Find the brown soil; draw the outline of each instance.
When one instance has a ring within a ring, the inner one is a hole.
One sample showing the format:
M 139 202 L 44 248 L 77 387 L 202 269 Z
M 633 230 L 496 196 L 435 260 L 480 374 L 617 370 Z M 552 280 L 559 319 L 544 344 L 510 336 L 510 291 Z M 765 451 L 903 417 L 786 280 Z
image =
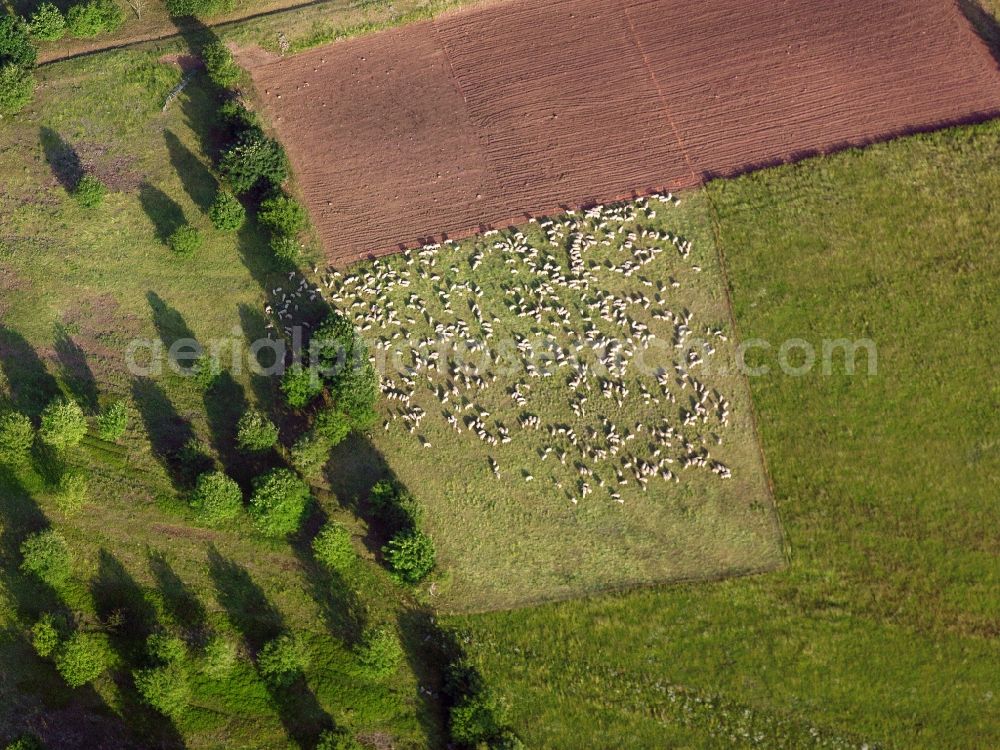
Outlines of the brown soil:
M 1000 79 L 995 62 L 956 6 L 946 0 L 730 0 L 712 4 L 664 0 L 520 0 L 482 5 L 409 26 L 330 45 L 291 58 L 246 55 L 265 110 L 288 149 L 297 178 L 331 262 L 340 264 L 442 236 L 457 236 L 565 207 L 589 204 L 662 189 L 688 188 L 706 179 L 952 123 L 974 121 L 1000 113 Z

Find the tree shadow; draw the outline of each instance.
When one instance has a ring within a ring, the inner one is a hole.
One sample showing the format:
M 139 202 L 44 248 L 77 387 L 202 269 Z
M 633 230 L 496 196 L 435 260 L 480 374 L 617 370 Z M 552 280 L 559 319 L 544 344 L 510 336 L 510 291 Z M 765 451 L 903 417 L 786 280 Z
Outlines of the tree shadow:
M 259 374 L 260 371 L 265 371 L 275 364 L 275 355 L 270 347 L 264 347 L 257 353 L 257 361 L 249 365 L 255 369 L 250 372 L 249 378 L 255 401 L 268 410 L 272 418 L 279 419 L 284 417 L 283 410 L 277 409 L 278 401 L 278 377 Z M 246 341 L 250 343 L 268 338 L 267 320 L 261 312 L 245 304 L 241 304 L 238 309 L 242 331 Z
M 980 0 L 958 0 L 959 7 L 976 32 L 986 44 L 998 65 L 1000 67 L 1000 23 L 989 11 L 984 8 Z
M 145 294 L 152 313 L 153 323 L 160 339 L 168 350 L 175 343 L 183 339 L 192 344 L 193 348 L 200 352 L 200 348 L 193 332 L 187 324 L 182 314 L 166 302 L 154 292 L 150 290 Z M 183 369 L 191 368 L 196 357 L 186 353 L 184 357 L 177 357 L 174 361 Z
M 218 185 L 217 181 L 211 173 L 192 151 L 185 146 L 172 131 L 166 130 L 165 138 L 172 166 L 179 175 L 185 190 L 193 202 L 202 212 L 207 212 L 213 202 Z
M 240 452 L 236 445 L 237 425 L 240 418 L 249 407 L 243 386 L 235 381 L 228 369 L 222 372 L 211 388 L 204 395 L 204 405 L 213 447 L 218 455 L 225 471 L 238 482 L 246 486 L 262 465 L 266 464 L 266 456 L 252 456 Z
M 5 376 L 10 394 L 11 405 L 16 409 L 34 417 L 38 416 L 44 408 L 52 399 L 60 394 L 60 390 L 54 377 L 50 374 L 32 346 L 18 333 L 0 323 L 0 368 Z
M 201 644 L 204 639 L 207 623 L 206 610 L 192 589 L 179 578 L 162 552 L 150 550 L 147 555 L 149 567 L 161 596 L 166 614 L 175 624 L 185 632 L 188 642 L 194 645 Z
M 53 174 L 57 180 L 67 192 L 72 192 L 76 187 L 85 172 L 76 149 L 71 145 L 59 134 L 51 128 L 43 126 L 39 130 L 41 144 L 47 161 Z
M 182 226 L 186 224 L 186 220 L 183 210 L 180 205 L 161 190 L 147 182 L 143 182 L 139 189 L 139 198 L 143 209 L 152 223 L 157 237 L 161 242 L 166 243 L 172 234 Z
M 209 572 L 217 591 L 218 600 L 233 625 L 240 633 L 254 657 L 265 644 L 285 631 L 284 619 L 245 569 L 233 561 L 223 557 L 213 545 L 209 550 Z M 288 736 L 302 748 L 313 748 L 320 732 L 333 726 L 332 720 L 322 707 L 304 679 L 300 677 L 292 685 L 279 688 L 263 680 Z
M 64 326 L 57 325 L 55 331 L 54 349 L 60 366 L 63 382 L 83 408 L 91 413 L 97 413 L 99 396 L 95 377 L 87 361 L 87 356 L 83 349 L 75 342 Z
M 211 468 L 213 462 L 206 455 L 200 462 L 196 457 L 184 455 L 185 449 L 191 444 L 196 435 L 190 422 L 179 415 L 161 387 L 149 378 L 136 378 L 132 384 L 132 397 L 139 413 L 156 459 L 161 463 L 176 489 L 182 489 L 190 486 L 198 474 Z
M 419 686 L 416 697 L 417 717 L 428 738 L 427 747 L 448 747 L 448 714 L 452 702 L 446 694 L 446 674 L 460 649 L 453 636 L 437 625 L 433 612 L 423 609 L 406 609 L 399 614 L 398 622 L 401 639 L 407 662 L 415 675 Z
M 156 610 L 142 589 L 117 558 L 103 547 L 99 553 L 98 570 L 90 585 L 96 613 L 108 632 L 111 645 L 126 670 L 116 676 L 116 681 L 123 703 L 123 713 L 129 716 L 130 727 L 149 745 L 167 748 L 184 747 L 184 742 L 171 720 L 147 706 L 137 691 L 129 670 L 146 662 L 146 640 L 157 628 Z

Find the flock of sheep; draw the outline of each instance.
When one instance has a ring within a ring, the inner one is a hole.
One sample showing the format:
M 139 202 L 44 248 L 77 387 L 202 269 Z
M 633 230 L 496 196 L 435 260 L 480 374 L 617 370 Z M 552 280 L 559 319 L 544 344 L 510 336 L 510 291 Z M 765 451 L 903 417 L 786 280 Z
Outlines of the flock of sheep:
M 387 405 L 383 429 L 406 431 L 427 450 L 435 449 L 432 439 L 481 441 L 486 467 L 497 479 L 506 475 L 526 482 L 549 481 L 574 504 L 599 491 L 620 504 L 629 485 L 645 491 L 651 481 L 678 482 L 684 470 L 703 470 L 721 479 L 730 479 L 732 470 L 710 452 L 720 446 L 730 419 L 730 401 L 707 381 L 712 375 L 706 363 L 727 340 L 721 326 L 696 327 L 693 313 L 681 304 L 683 276 L 702 271 L 690 260 L 691 242 L 657 226 L 656 215 L 680 202 L 668 194 L 535 220 L 524 230 L 490 231 L 463 243 L 447 241 L 356 266 L 348 272 L 327 271 L 316 286 L 301 281 L 299 294 L 321 295 L 350 318 L 368 340 L 382 376 L 381 387 Z M 645 360 L 654 349 L 660 360 L 654 365 Z

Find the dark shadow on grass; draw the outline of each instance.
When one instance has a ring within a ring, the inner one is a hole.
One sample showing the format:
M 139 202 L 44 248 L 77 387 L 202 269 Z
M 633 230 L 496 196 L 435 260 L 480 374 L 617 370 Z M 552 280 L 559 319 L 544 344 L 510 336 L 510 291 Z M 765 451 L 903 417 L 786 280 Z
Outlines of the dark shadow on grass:
M 165 244 L 173 233 L 187 222 L 183 210 L 179 204 L 160 189 L 144 181 L 139 189 L 139 196 L 142 207 L 154 226 L 157 238 Z
M 84 173 L 84 169 L 76 149 L 54 130 L 48 127 L 41 127 L 39 133 L 46 160 L 57 180 L 67 192 L 72 192 L 76 187 Z
M 132 398 L 139 412 L 155 458 L 161 463 L 177 490 L 191 486 L 198 473 L 211 468 L 213 462 L 206 456 L 201 461 L 186 455 L 185 448 L 192 444 L 195 434 L 190 422 L 179 415 L 161 387 L 150 378 L 136 378 L 132 385 Z
M 250 576 L 246 569 L 231 560 L 225 558 L 213 547 L 209 548 L 209 572 L 215 586 L 219 602 L 233 625 L 240 633 L 254 657 L 267 642 L 286 631 L 283 618 Z M 285 729 L 291 739 L 302 748 L 313 748 L 321 732 L 333 726 L 332 720 L 322 707 L 302 677 L 290 685 L 281 687 L 265 683 Z
M 191 349 L 200 350 L 193 332 L 188 326 L 182 314 L 167 303 L 153 291 L 147 291 L 146 297 L 151 309 L 154 325 L 160 338 L 164 345 L 165 353 L 169 352 L 170 347 L 182 340 L 189 345 L 184 353 L 184 357 L 176 357 L 176 363 L 183 369 L 191 367 L 197 355 L 191 355 Z
M 250 363 L 254 368 L 250 373 L 250 385 L 256 402 L 269 413 L 277 423 L 283 416 L 284 410 L 278 408 L 280 400 L 278 388 L 279 378 L 275 375 L 259 374 L 270 371 L 276 363 L 277 351 L 269 346 L 260 346 L 256 353 L 256 364 Z M 268 338 L 267 322 L 262 312 L 242 303 L 239 308 L 241 328 L 247 343 L 251 346 L 256 342 Z M 248 358 L 255 355 L 251 352 L 248 352 Z
M 426 735 L 428 747 L 448 747 L 448 707 L 444 699 L 446 676 L 455 646 L 453 638 L 439 627 L 432 612 L 428 610 L 403 610 L 398 617 L 401 640 L 408 664 L 417 678 L 417 683 L 431 693 L 418 689 L 416 696 L 417 716 Z
M 266 456 L 255 456 L 240 452 L 236 444 L 238 421 L 249 407 L 243 386 L 235 381 L 228 370 L 221 373 L 212 387 L 204 395 L 204 406 L 211 435 L 212 444 L 227 474 L 244 486 L 249 486 L 250 479 L 257 474 L 266 463 Z
M 32 346 L 18 333 L 0 323 L 0 367 L 7 382 L 12 407 L 30 416 L 37 417 L 49 401 L 61 393 L 54 377 L 50 374 Z
M 55 331 L 54 349 L 60 366 L 63 381 L 74 397 L 86 411 L 92 414 L 97 412 L 99 395 L 96 381 L 93 373 L 87 361 L 87 356 L 83 349 L 73 340 L 69 332 L 62 326 L 57 325 Z
M 177 172 L 188 195 L 198 208 L 206 213 L 212 205 L 218 185 L 216 179 L 195 154 L 182 143 L 172 131 L 166 130 L 165 135 L 166 144 L 170 155 L 171 164 Z
M 150 550 L 147 556 L 150 569 L 162 599 L 167 616 L 185 633 L 187 641 L 193 645 L 200 645 L 204 640 L 206 629 L 206 611 L 192 589 L 179 578 L 162 552 Z

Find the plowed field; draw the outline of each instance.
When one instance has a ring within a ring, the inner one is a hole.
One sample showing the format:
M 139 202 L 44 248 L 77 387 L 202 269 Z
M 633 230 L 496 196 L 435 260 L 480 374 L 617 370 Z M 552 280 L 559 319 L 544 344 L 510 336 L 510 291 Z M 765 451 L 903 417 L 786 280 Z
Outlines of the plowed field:
M 663 0 L 516 0 L 447 13 L 434 20 L 337 43 L 286 59 L 246 55 L 266 110 L 288 150 L 331 262 L 342 263 L 443 236 L 454 237 L 564 207 L 606 201 L 652 190 L 690 187 L 708 178 L 942 125 L 981 119 L 1000 113 L 1000 74 L 997 65 L 954 3 L 947 0 L 734 0 L 708 4 Z

